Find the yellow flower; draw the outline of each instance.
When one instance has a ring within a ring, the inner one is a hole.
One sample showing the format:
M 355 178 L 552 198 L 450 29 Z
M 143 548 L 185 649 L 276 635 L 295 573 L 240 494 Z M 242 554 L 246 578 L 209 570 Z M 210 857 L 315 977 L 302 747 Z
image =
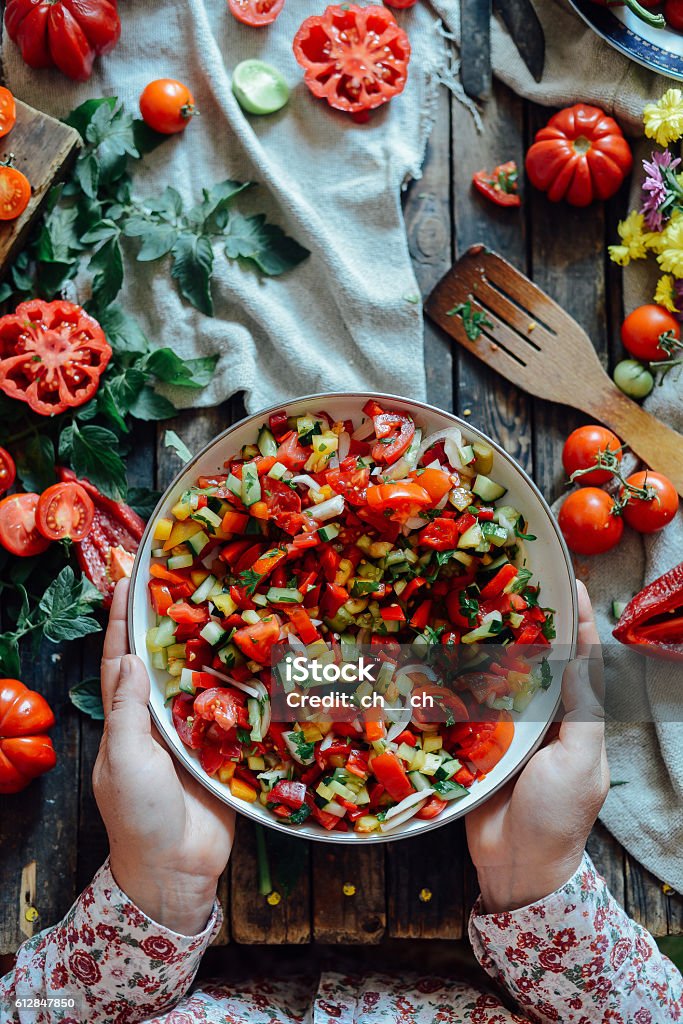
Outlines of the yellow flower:
M 618 232 L 624 244 L 609 246 L 609 253 L 612 260 L 622 266 L 628 266 L 632 259 L 646 258 L 648 247 L 653 247 L 657 240 L 657 233 L 644 231 L 644 216 L 636 211 L 632 211 L 624 221 L 618 223 Z
M 673 313 L 677 312 L 676 300 L 676 295 L 674 287 L 674 279 L 672 275 L 666 274 L 661 277 L 658 281 L 654 295 L 654 302 Z
M 657 259 L 662 269 L 667 273 L 672 274 L 678 278 L 683 277 L 683 213 L 676 211 L 661 234 L 657 248 L 658 254 Z
M 675 88 L 669 88 L 658 102 L 646 105 L 643 116 L 646 137 L 655 139 L 658 145 L 665 147 L 683 137 L 683 93 L 681 89 Z

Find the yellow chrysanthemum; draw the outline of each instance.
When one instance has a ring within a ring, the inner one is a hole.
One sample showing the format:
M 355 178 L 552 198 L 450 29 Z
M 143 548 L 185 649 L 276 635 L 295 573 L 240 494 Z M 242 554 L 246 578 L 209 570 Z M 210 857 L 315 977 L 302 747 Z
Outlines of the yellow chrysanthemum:
M 676 211 L 661 234 L 657 249 L 658 254 L 657 259 L 662 270 L 679 278 L 683 277 L 683 213 Z
M 655 140 L 658 145 L 665 147 L 681 138 L 683 134 L 683 90 L 676 88 L 669 88 L 658 102 L 646 105 L 643 117 L 646 136 Z
M 654 302 L 673 313 L 677 313 L 676 296 L 674 285 L 674 277 L 669 274 L 664 274 L 658 281 L 654 295 Z
M 632 211 L 624 221 L 618 223 L 618 232 L 623 244 L 609 246 L 610 258 L 616 263 L 622 266 L 628 266 L 631 260 L 645 258 L 648 248 L 654 248 L 658 236 L 653 232 L 644 231 L 644 216 L 636 211 Z

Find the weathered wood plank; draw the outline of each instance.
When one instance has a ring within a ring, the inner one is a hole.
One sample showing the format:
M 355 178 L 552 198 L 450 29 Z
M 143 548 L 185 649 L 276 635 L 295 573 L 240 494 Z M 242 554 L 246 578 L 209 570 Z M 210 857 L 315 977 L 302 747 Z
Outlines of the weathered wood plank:
M 587 845 L 587 850 L 600 874 L 604 877 L 610 890 L 617 900 L 623 905 L 625 897 L 625 857 L 624 850 L 617 841 L 599 821 L 592 832 Z
M 355 846 L 347 849 L 336 845 L 315 843 L 312 850 L 312 882 L 313 934 L 316 942 L 335 944 L 377 944 L 382 938 L 386 930 L 385 854 L 382 845 Z
M 270 898 L 259 893 L 259 879 L 256 830 L 253 822 L 238 815 L 235 845 L 230 864 L 231 880 L 231 927 L 234 940 L 242 944 L 307 944 L 311 938 L 310 903 L 310 844 L 293 836 L 287 836 L 269 829 L 264 829 L 264 834 L 274 893 Z M 289 886 L 282 885 L 285 878 L 289 880 Z
M 465 852 L 464 824 L 458 821 L 420 837 L 391 844 L 387 864 L 388 912 L 387 932 L 391 938 L 430 939 L 460 939 L 463 934 L 463 876 Z

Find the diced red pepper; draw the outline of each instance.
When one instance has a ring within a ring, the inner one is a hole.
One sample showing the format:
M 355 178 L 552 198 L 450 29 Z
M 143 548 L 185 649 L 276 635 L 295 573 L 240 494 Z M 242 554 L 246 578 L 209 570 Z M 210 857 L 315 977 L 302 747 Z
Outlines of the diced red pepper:
M 513 563 L 508 563 L 502 567 L 484 587 L 481 592 L 481 598 L 486 599 L 494 597 L 502 593 L 504 589 L 517 575 L 517 568 Z
M 432 603 L 431 599 L 427 599 L 421 603 L 415 611 L 410 621 L 410 625 L 414 628 L 420 630 L 424 630 L 430 619 Z
M 223 547 L 219 555 L 220 559 L 230 566 L 230 568 L 234 568 L 242 555 L 246 550 L 252 546 L 251 540 L 237 540 L 228 543 Z
M 301 607 L 292 607 L 286 606 L 283 609 L 296 631 L 301 640 L 307 645 L 321 639 L 321 635 L 317 629 L 313 624 L 310 617 L 305 609 Z
M 385 621 L 406 622 L 406 617 L 404 611 L 398 604 L 391 604 L 380 608 L 380 617 Z
M 393 799 L 399 802 L 415 791 L 409 779 L 399 758 L 392 751 L 388 751 L 373 758 L 371 765 L 371 769 L 378 781 L 382 784 Z
M 270 415 L 269 420 L 269 427 L 274 436 L 279 443 L 289 431 L 287 414 L 285 410 L 281 410 Z
M 154 611 L 159 615 L 165 616 L 173 603 L 173 599 L 169 585 L 165 582 L 161 580 L 151 580 L 149 583 L 149 588 L 152 606 Z
M 269 800 L 272 799 L 294 810 L 298 809 L 304 804 L 306 795 L 306 785 L 302 782 L 286 780 L 279 780 L 268 795 Z

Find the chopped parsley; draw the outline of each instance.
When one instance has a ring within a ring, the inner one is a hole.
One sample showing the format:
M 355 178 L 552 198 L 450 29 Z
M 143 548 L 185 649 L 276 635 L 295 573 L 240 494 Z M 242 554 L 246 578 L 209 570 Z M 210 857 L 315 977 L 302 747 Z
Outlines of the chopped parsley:
M 479 609 L 479 601 L 475 598 L 469 595 L 466 590 L 461 590 L 459 597 L 460 610 L 462 615 L 466 618 L 470 626 L 475 626 Z
M 247 594 L 253 595 L 257 588 L 265 577 L 251 569 L 247 569 L 239 573 L 238 579 L 241 585 L 245 587 Z
M 301 824 L 307 819 L 311 812 L 310 808 L 304 803 L 300 808 L 291 812 L 289 820 L 291 824 Z
M 508 589 L 508 593 L 522 594 L 532 576 L 532 572 L 528 569 L 523 567 L 518 570 L 517 575 L 512 584 Z
M 310 761 L 314 755 L 314 743 L 306 741 L 303 731 L 297 730 L 291 734 L 292 741 L 295 745 L 297 755 L 302 762 Z
M 480 310 L 473 310 L 472 301 L 468 301 L 457 305 L 447 312 L 447 316 L 459 316 L 462 320 L 464 329 L 467 337 L 470 341 L 476 341 L 480 336 L 484 327 L 493 328 L 494 325 L 485 312 Z
M 246 729 L 237 727 L 237 737 L 238 741 L 242 744 L 250 744 L 251 742 L 250 731 Z
M 536 535 L 531 534 L 527 534 L 521 531 L 517 522 L 514 528 L 514 532 L 517 537 L 523 540 L 528 541 L 534 541 L 537 539 Z

